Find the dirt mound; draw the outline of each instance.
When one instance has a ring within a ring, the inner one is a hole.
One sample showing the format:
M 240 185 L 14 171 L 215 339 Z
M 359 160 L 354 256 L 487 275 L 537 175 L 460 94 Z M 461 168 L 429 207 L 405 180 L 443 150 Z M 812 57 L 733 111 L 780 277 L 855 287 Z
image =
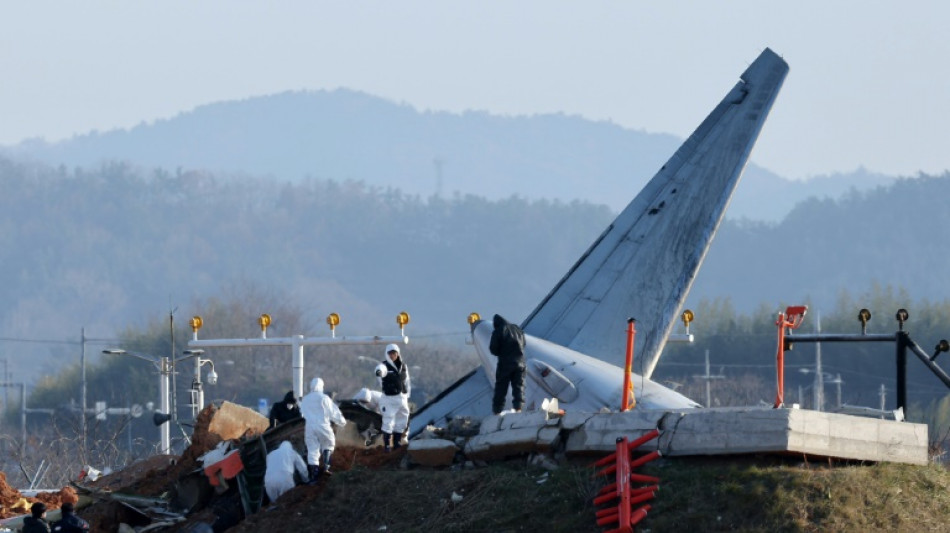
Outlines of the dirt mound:
M 157 497 L 168 491 L 181 476 L 200 467 L 198 458 L 216 446 L 222 439 L 208 429 L 216 411 L 215 405 L 209 405 L 200 412 L 195 424 L 191 444 L 180 457 L 168 455 L 158 455 L 136 463 L 122 470 L 103 477 L 90 485 L 96 488 L 106 489 L 116 492 L 132 493 L 145 496 Z
M 254 420 L 248 421 L 244 408 L 226 402 L 219 408 L 212 404 L 201 411 L 196 419 L 191 439 L 191 443 L 180 457 L 164 455 L 155 456 L 129 466 L 121 471 L 105 476 L 90 484 L 93 489 L 151 497 L 159 497 L 173 490 L 181 478 L 203 467 L 198 459 L 223 441 L 222 434 L 228 437 L 244 437 L 255 434 L 258 426 L 266 428 L 267 419 L 254 413 L 254 417 L 263 418 L 263 427 Z M 89 522 L 95 531 L 116 531 L 120 522 L 134 525 L 143 518 L 114 501 L 103 500 L 83 509 L 79 514 Z M 200 511 L 194 516 L 198 517 L 208 513 Z
M 0 519 L 10 518 L 29 513 L 31 505 L 38 501 L 42 501 L 50 510 L 60 508 L 63 502 L 77 503 L 78 499 L 76 491 L 71 487 L 65 487 L 56 492 L 40 493 L 35 497 L 25 497 L 16 489 L 8 486 L 5 472 L 0 472 Z

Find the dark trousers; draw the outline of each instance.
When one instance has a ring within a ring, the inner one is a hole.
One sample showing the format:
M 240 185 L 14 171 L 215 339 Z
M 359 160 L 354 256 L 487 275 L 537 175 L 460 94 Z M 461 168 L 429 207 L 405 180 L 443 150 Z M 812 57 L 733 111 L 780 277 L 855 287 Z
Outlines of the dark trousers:
M 504 409 L 509 383 L 512 389 L 513 405 L 514 409 L 519 410 L 523 408 L 524 404 L 524 394 L 525 370 L 523 366 L 518 366 L 509 368 L 496 368 L 496 379 L 492 405 L 493 413 L 498 414 Z

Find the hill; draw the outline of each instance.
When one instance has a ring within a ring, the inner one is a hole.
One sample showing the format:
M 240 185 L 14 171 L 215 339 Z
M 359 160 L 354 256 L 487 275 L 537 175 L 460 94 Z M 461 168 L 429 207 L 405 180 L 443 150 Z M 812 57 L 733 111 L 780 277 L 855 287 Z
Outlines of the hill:
M 558 114 L 526 116 L 499 116 L 473 110 L 465 113 L 425 112 L 363 93 L 341 89 L 333 91 L 291 92 L 205 105 L 171 118 L 142 124 L 128 130 L 95 131 L 53 144 L 34 139 L 0 151 L 10 157 L 40 161 L 53 166 L 92 168 L 114 160 L 146 169 L 176 169 L 180 172 L 240 173 L 255 176 L 270 176 L 273 183 L 299 182 L 308 177 L 339 181 L 356 180 L 372 187 L 397 188 L 407 195 L 433 196 L 478 195 L 494 201 L 515 195 L 529 200 L 587 201 L 619 212 L 683 141 L 671 135 L 627 129 L 611 123 Z M 811 196 L 836 198 L 852 189 L 863 190 L 893 182 L 893 178 L 858 169 L 851 174 L 819 177 L 803 182 L 790 181 L 754 164 L 754 154 L 730 208 L 729 217 L 778 222 L 796 203 Z
M 921 467 L 894 464 L 840 465 L 763 457 L 664 458 L 637 471 L 662 478 L 651 511 L 636 530 L 658 532 L 699 531 L 781 532 L 950 531 L 950 472 L 940 465 Z M 591 460 L 577 459 L 551 471 L 526 465 L 522 460 L 465 470 L 401 469 L 398 460 L 374 468 L 358 467 L 336 473 L 327 483 L 313 487 L 297 486 L 267 509 L 227 530 L 231 533 L 247 533 L 271 530 L 319 530 L 346 532 L 394 531 L 495 532 L 534 531 L 599 533 L 607 529 L 597 526 L 593 499 L 606 481 L 592 477 Z

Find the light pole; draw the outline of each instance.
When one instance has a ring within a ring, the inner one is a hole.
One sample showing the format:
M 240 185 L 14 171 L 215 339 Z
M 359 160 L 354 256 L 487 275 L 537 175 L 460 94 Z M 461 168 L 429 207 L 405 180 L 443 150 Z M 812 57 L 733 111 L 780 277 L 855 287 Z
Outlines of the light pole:
M 170 428 L 167 422 L 170 417 L 170 382 L 171 368 L 168 357 L 155 358 L 120 349 L 106 349 L 101 352 L 105 354 L 122 355 L 128 355 L 148 362 L 154 365 L 159 371 L 159 386 L 160 400 L 158 409 L 156 415 L 164 415 L 153 417 L 153 421 L 159 426 L 160 434 L 160 453 L 164 455 L 170 454 Z
M 204 406 L 204 398 L 203 387 L 201 379 L 201 366 L 207 364 L 211 364 L 211 370 L 208 372 L 207 379 L 208 384 L 213 385 L 217 383 L 218 376 L 214 369 L 213 361 L 209 359 L 203 359 L 200 357 L 205 351 L 201 349 L 189 350 L 183 350 L 184 356 L 175 361 L 182 361 L 191 358 L 195 360 L 192 386 L 190 390 L 191 397 L 192 419 L 196 420 L 200 411 Z
M 336 337 L 335 328 L 340 324 L 340 316 L 333 312 L 326 319 L 331 331 L 331 337 L 305 337 L 301 335 L 278 338 L 267 338 L 267 329 L 271 324 L 271 316 L 265 313 L 257 320 L 262 332 L 260 338 L 198 340 L 198 331 L 204 323 L 200 316 L 193 317 L 189 322 L 193 331 L 193 338 L 188 344 L 194 352 L 196 348 L 222 347 L 290 346 L 293 359 L 293 371 L 292 378 L 295 397 L 300 398 L 306 393 L 303 381 L 304 357 L 304 347 L 316 345 L 350 345 L 365 344 L 376 345 L 392 343 L 408 344 L 409 339 L 403 332 L 410 319 L 409 314 L 403 310 L 396 317 L 396 321 L 400 328 L 400 336 L 344 337 Z

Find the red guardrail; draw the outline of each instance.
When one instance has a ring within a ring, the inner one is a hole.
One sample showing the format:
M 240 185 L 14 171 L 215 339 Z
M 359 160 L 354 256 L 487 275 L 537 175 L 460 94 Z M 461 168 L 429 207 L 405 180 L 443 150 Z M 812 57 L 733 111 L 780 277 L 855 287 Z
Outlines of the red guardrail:
M 653 499 L 658 489 L 659 478 L 633 473 L 632 470 L 660 457 L 660 451 L 653 451 L 631 461 L 632 452 L 645 443 L 659 436 L 659 431 L 655 429 L 630 443 L 626 436 L 617 439 L 615 451 L 594 463 L 592 467 L 601 468 L 594 476 L 615 474 L 615 481 L 603 487 L 593 501 L 595 506 L 607 505 L 609 507 L 596 511 L 597 525 L 606 527 L 617 525 L 605 533 L 630 533 L 635 525 L 645 518 L 652 506 L 643 505 L 635 509 L 633 507 Z M 633 483 L 647 483 L 650 485 L 634 488 Z

